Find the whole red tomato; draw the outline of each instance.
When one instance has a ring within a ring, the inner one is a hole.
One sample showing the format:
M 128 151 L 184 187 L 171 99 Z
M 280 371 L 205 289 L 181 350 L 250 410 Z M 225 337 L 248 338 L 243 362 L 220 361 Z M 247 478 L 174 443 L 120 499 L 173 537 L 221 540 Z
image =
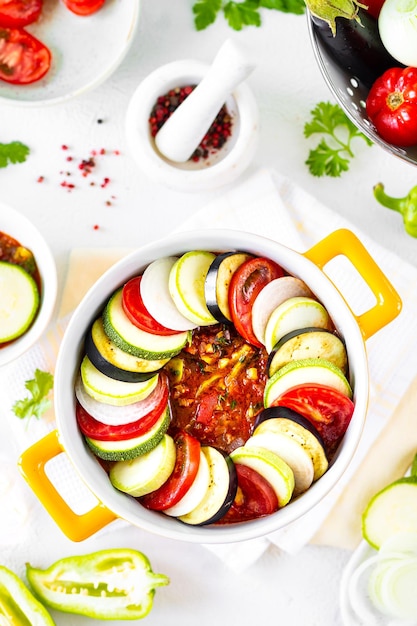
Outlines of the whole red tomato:
M 366 101 L 366 109 L 369 119 L 374 125 L 376 130 L 382 139 L 396 146 L 409 146 L 417 144 L 417 68 L 412 67 L 402 68 L 394 67 L 383 73 L 374 83 L 371 88 Z

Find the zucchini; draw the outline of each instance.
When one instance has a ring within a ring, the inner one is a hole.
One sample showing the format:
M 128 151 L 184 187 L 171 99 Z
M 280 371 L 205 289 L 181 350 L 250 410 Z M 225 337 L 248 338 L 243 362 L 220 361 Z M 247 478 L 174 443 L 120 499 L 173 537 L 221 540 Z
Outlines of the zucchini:
M 38 287 L 33 277 L 22 267 L 18 265 L 4 261 L 0 261 L 0 343 L 11 341 L 23 335 L 32 323 L 38 311 L 40 304 L 40 299 Z
M 132 355 L 121 349 L 108 337 L 104 331 L 102 318 L 98 318 L 94 322 L 85 337 L 85 352 L 90 360 L 96 368 L 108 377 L 125 382 L 140 382 L 148 379 L 155 375 L 156 371 L 162 368 L 169 360 L 146 360 Z
M 176 457 L 176 447 L 173 438 L 169 435 L 165 433 L 159 443 L 148 452 L 133 459 L 117 462 L 110 470 L 109 476 L 112 484 L 115 488 L 134 497 L 141 497 L 150 493 L 160 488 L 168 479 L 174 469 Z
M 108 404 L 115 406 L 124 406 L 138 402 L 146 398 L 157 386 L 159 374 L 155 374 L 152 378 L 138 383 L 130 383 L 116 380 L 105 375 L 98 370 L 91 362 L 86 355 L 81 364 L 81 377 L 85 391 L 93 398 L 101 403 Z
M 134 356 L 148 360 L 162 360 L 169 359 L 179 353 L 186 344 L 190 337 L 189 331 L 185 331 L 171 335 L 165 336 L 152 334 L 140 329 L 130 322 L 123 309 L 122 302 L 122 288 L 120 288 L 110 298 L 103 312 L 103 328 L 108 337 L 122 350 Z
M 165 411 L 151 429 L 145 434 L 128 440 L 112 441 L 103 441 L 85 437 L 85 440 L 88 446 L 95 455 L 104 460 L 113 461 L 125 461 L 130 460 L 147 453 L 157 446 L 162 439 L 168 429 L 170 422 L 170 411 L 168 405 Z

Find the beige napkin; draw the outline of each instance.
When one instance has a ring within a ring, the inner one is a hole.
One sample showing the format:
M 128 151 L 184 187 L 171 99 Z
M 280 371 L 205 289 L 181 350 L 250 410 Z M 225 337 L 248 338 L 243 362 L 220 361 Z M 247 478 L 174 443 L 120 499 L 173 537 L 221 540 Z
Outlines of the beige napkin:
M 380 331 L 367 342 L 371 381 L 371 395 L 367 422 L 362 440 L 353 462 L 341 481 L 315 509 L 286 528 L 265 538 L 223 546 L 207 546 L 235 570 L 243 569 L 259 557 L 271 543 L 288 552 L 295 552 L 308 542 L 354 548 L 360 540 L 360 518 L 364 505 L 375 491 L 403 473 L 417 448 L 417 419 L 413 417 L 417 391 L 417 352 L 410 338 L 417 337 L 417 294 L 416 290 L 417 270 L 376 244 L 288 180 L 273 172 L 261 171 L 190 218 L 180 229 L 211 228 L 234 228 L 264 235 L 302 252 L 337 228 L 347 227 L 356 232 L 403 298 L 403 312 L 388 328 Z M 57 350 L 70 313 L 94 281 L 110 266 L 130 251 L 123 249 L 101 250 L 72 250 L 60 312 L 60 319 L 38 345 L 3 373 L 0 382 L 0 395 L 11 403 L 22 396 L 23 382 L 32 376 L 35 367 L 53 370 Z M 6 410 L 20 451 L 55 427 L 52 414 L 27 428 Z M 354 303 L 360 305 L 362 297 L 366 297 L 356 285 L 356 276 L 346 279 L 346 268 L 335 265 L 331 277 L 337 285 L 343 275 L 343 293 L 348 292 Z M 71 506 L 71 496 L 79 500 L 81 486 L 71 467 L 60 461 L 57 473 L 69 494 L 68 501 Z

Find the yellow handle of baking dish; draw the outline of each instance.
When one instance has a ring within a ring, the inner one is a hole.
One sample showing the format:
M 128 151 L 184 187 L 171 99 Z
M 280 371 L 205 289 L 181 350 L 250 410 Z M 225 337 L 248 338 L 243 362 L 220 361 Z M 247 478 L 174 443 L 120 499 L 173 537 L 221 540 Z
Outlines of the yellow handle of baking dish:
M 366 340 L 398 316 L 401 310 L 402 304 L 400 297 L 393 286 L 364 246 L 354 233 L 346 229 L 340 229 L 331 233 L 303 254 L 307 258 L 321 269 L 331 260 L 341 255 L 346 257 L 352 264 L 373 293 L 376 299 L 376 305 L 359 315 L 353 313 L 362 332 L 363 336 Z
M 100 503 L 86 513 L 79 515 L 73 511 L 63 499 L 47 475 L 45 469 L 46 463 L 65 451 L 59 440 L 58 430 L 54 430 L 29 448 L 22 454 L 19 460 L 19 468 L 23 476 L 45 508 L 66 536 L 71 540 L 76 542 L 84 540 L 117 518 L 115 514 Z

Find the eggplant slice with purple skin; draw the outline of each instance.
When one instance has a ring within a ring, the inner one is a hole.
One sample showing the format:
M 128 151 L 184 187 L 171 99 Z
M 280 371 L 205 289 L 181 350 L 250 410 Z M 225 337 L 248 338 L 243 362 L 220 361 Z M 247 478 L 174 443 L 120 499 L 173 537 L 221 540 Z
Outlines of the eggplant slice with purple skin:
M 206 305 L 210 313 L 219 323 L 232 324 L 232 319 L 228 303 L 228 294 L 230 283 L 232 276 L 241 264 L 254 255 L 241 251 L 228 251 L 217 255 L 208 270 L 205 281 L 205 295 Z

